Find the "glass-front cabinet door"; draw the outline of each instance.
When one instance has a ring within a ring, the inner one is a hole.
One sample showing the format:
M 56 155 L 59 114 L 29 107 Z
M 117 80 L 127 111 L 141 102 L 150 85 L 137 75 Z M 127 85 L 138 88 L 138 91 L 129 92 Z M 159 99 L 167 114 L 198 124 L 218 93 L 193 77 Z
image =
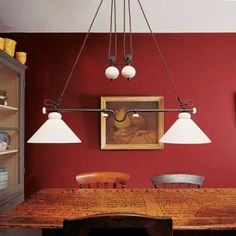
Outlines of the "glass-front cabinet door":
M 15 59 L 0 51 L 0 212 L 1 212 L 23 201 L 24 197 L 24 86 L 25 82 L 24 80 L 26 67 L 15 60 Z

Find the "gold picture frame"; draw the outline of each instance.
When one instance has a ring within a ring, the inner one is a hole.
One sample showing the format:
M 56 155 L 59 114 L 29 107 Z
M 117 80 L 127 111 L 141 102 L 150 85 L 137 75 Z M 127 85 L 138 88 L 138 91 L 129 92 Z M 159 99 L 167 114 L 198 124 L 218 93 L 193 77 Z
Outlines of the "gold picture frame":
M 107 150 L 146 149 L 164 149 L 164 144 L 159 142 L 159 140 L 164 133 L 164 112 L 142 112 L 138 118 L 133 117 L 131 112 L 128 114 L 126 118 L 123 122 L 116 122 L 110 113 L 108 117 L 104 117 L 101 113 L 101 150 Z M 164 109 L 164 98 L 161 96 L 102 96 L 101 99 L 101 109 L 111 109 L 115 112 L 118 119 L 122 119 L 126 110 L 133 109 Z

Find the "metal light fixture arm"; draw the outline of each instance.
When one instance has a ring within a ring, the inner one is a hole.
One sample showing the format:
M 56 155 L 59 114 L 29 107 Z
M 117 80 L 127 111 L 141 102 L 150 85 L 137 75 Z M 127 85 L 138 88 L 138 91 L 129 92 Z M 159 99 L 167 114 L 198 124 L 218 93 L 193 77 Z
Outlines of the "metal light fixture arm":
M 60 95 L 60 96 L 57 100 L 49 99 L 45 99 L 44 101 L 44 105 L 49 108 L 49 109 L 48 112 L 50 109 L 54 109 L 54 111 L 58 110 L 61 104 L 65 93 L 70 81 L 75 68 L 81 55 L 88 38 L 89 34 L 90 34 L 91 30 L 96 18 L 99 11 L 103 2 L 103 0 L 100 0 L 100 2 L 93 18 L 86 35 L 84 39 L 81 47 L 77 55 L 74 63 L 69 73 L 68 77 Z
M 168 79 L 169 79 L 174 90 L 178 101 L 180 103 L 180 107 L 183 109 L 188 109 L 193 107 L 193 103 L 191 99 L 188 99 L 185 101 L 182 100 L 176 87 L 173 79 L 168 66 L 163 55 L 163 54 L 157 41 L 150 25 L 141 3 L 140 0 L 137 0 L 141 10 L 144 18 L 148 27 L 154 42 L 155 46 L 157 50 L 157 52 L 160 57 L 166 71 Z

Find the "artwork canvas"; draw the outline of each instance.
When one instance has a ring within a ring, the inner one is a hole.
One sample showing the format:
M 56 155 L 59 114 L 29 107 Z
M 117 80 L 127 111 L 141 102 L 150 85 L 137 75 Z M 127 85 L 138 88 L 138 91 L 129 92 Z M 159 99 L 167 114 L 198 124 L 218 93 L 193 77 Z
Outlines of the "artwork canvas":
M 128 149 L 163 149 L 164 145 L 158 141 L 163 134 L 164 130 L 164 112 L 140 112 L 138 117 L 133 117 L 133 113 L 129 113 L 124 121 L 120 122 L 115 121 L 113 115 L 109 113 L 108 117 L 104 117 L 102 113 L 101 117 L 101 149 L 109 150 Z M 115 112 L 116 116 L 119 120 L 123 118 L 126 111 L 132 109 L 164 109 L 164 98 L 160 96 L 113 96 L 111 97 L 101 97 L 101 109 L 111 109 Z

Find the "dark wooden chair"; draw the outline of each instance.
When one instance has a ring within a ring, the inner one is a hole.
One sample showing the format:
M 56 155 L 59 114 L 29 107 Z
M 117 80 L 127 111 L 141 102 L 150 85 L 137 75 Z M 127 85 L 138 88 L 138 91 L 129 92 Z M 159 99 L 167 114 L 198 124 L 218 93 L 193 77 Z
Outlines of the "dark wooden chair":
M 174 188 L 178 187 L 182 188 L 186 187 L 191 188 L 196 185 L 199 189 L 202 185 L 204 180 L 204 177 L 202 176 L 190 174 L 180 173 L 170 173 L 168 174 L 156 174 L 151 177 L 152 184 L 153 184 L 155 188 L 161 188 L 159 187 L 167 188 L 169 187 Z
M 119 236 L 117 235 L 124 236 L 173 236 L 173 230 L 172 219 L 168 217 L 154 217 L 145 215 L 122 213 L 113 214 L 106 214 L 94 215 L 78 219 L 64 220 L 63 225 L 64 232 L 64 236 Z
M 129 174 L 120 172 L 109 172 L 103 171 L 101 172 L 91 172 L 78 174 L 76 177 L 76 181 L 78 182 L 80 188 L 120 188 L 118 187 L 124 188 L 127 182 L 130 178 Z

